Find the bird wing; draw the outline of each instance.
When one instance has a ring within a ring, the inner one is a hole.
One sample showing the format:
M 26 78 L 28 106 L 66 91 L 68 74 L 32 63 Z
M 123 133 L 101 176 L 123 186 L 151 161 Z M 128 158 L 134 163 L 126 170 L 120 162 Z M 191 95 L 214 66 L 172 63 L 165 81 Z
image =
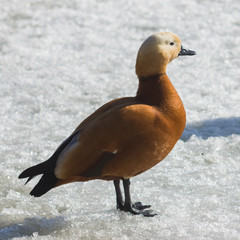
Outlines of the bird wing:
M 156 161 L 148 162 L 142 158 L 156 158 L 156 147 L 160 142 L 160 145 L 164 145 L 169 136 L 168 129 L 168 122 L 160 112 L 154 107 L 142 104 L 133 103 L 133 100 L 129 106 L 129 102 L 121 98 L 120 103 L 114 102 L 110 102 L 111 107 L 105 105 L 88 118 L 75 130 L 74 135 L 69 143 L 62 150 L 56 162 L 55 173 L 56 177 L 60 179 L 67 179 L 76 176 L 80 176 L 92 178 L 122 177 L 125 177 L 139 173 L 146 170 L 159 162 L 160 157 L 158 155 Z M 141 161 L 138 165 L 136 161 Z
M 136 101 L 134 97 L 123 97 L 125 98 L 121 98 L 113 100 L 105 104 L 99 108 L 85 119 L 82 121 L 74 131 L 73 134 L 80 129 L 85 126 L 92 121 L 93 121 L 100 116 L 106 112 L 122 105 L 131 104 L 136 104 Z

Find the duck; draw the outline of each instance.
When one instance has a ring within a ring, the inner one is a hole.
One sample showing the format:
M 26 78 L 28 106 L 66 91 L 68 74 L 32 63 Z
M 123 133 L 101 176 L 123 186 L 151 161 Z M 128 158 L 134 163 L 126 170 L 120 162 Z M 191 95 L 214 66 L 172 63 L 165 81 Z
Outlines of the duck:
M 139 83 L 136 96 L 119 98 L 106 103 L 81 122 L 68 138 L 64 141 L 59 146 L 49 159 L 25 170 L 19 176 L 20 179 L 27 178 L 26 184 L 33 178 L 38 175 L 42 175 L 39 181 L 29 194 L 35 197 L 40 197 L 52 189 L 62 185 L 74 182 L 82 182 L 99 179 L 113 182 L 115 188 L 117 209 L 135 215 L 142 215 L 148 217 L 155 216 L 149 205 L 144 205 L 140 202 L 132 203 L 130 191 L 130 179 L 150 169 L 163 160 L 171 151 L 181 136 L 185 127 L 186 117 L 184 106 L 178 94 L 167 75 L 166 72 L 167 65 L 173 60 L 181 56 L 191 56 L 196 54 L 194 51 L 183 48 L 180 39 L 176 34 L 168 32 L 159 32 L 148 37 L 142 44 L 139 49 L 136 60 L 135 70 Z M 124 193 L 124 199 L 122 193 L 121 181 L 122 181 Z

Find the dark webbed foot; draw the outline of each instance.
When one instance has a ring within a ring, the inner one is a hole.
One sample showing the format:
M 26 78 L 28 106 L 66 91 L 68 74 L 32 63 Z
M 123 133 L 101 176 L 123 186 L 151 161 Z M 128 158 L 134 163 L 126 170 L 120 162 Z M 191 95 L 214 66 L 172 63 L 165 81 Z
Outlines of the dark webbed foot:
M 142 205 L 142 203 L 141 202 L 137 202 L 133 204 L 131 204 L 130 191 L 129 189 L 130 183 L 129 179 L 124 179 L 123 182 L 125 197 L 125 203 L 123 203 L 121 191 L 120 186 L 120 180 L 114 180 L 114 184 L 116 192 L 117 200 L 117 209 L 119 209 L 122 211 L 128 212 L 134 215 L 140 215 L 140 214 L 146 217 L 152 217 L 158 215 L 151 213 L 154 211 L 150 210 L 143 210 L 152 206 L 150 205 Z
M 153 217 L 157 215 L 156 213 L 151 213 L 154 211 L 152 210 L 147 210 L 142 212 L 143 216 L 148 217 Z
M 158 215 L 153 213 L 152 214 L 153 210 L 149 209 L 150 210 L 143 210 L 150 207 L 150 205 L 142 205 L 142 204 L 138 202 L 137 204 L 136 203 L 132 205 L 132 207 L 129 205 L 124 205 L 122 210 L 126 212 L 128 212 L 135 215 L 140 215 L 140 214 L 146 217 L 152 217 Z M 138 208 L 134 207 L 135 206 L 133 205 L 137 205 Z
M 150 206 L 152 205 L 142 205 L 142 203 L 141 202 L 137 202 L 133 204 L 132 203 L 132 207 L 138 210 L 142 210 L 148 208 L 152 207 Z

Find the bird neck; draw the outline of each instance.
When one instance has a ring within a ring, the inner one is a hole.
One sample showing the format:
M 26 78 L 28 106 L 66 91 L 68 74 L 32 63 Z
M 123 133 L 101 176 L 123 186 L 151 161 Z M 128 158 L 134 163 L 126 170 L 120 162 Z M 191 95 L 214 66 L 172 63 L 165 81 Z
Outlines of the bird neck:
M 185 110 L 182 102 L 177 92 L 165 72 L 161 74 L 144 77 L 139 77 L 139 85 L 136 97 L 137 101 L 142 102 L 140 103 L 146 104 L 157 107 L 162 112 L 167 116 L 175 121 L 180 122 L 185 126 L 186 117 L 185 114 Z
M 171 82 L 165 72 L 161 74 L 154 75 L 143 77 L 139 77 L 139 84 L 137 93 L 136 98 L 141 101 L 149 105 L 160 107 L 168 106 L 172 104 L 176 101 L 181 101 L 180 98 L 177 93 Z

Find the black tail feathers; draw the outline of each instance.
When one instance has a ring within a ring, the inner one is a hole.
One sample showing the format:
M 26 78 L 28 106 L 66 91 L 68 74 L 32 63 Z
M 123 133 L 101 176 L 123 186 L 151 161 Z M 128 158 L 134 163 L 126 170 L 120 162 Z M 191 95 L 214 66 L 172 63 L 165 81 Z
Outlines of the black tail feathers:
M 55 187 L 56 184 L 58 180 L 54 174 L 54 168 L 52 162 L 48 160 L 35 166 L 29 168 L 25 170 L 20 174 L 18 178 L 28 178 L 25 184 L 26 184 L 37 175 L 43 174 L 43 175 L 38 183 L 33 189 L 30 193 L 30 195 L 32 195 L 36 197 L 39 197 L 44 194 L 52 188 Z
M 19 176 L 19 178 L 28 178 L 26 183 L 27 183 L 33 178 L 38 175 L 43 174 L 43 175 L 39 182 L 38 183 L 30 193 L 32 195 L 36 197 L 38 197 L 44 194 L 52 188 L 55 187 L 58 181 L 54 173 L 54 171 L 58 157 L 64 149 L 72 140 L 77 134 L 79 134 L 80 129 L 74 133 L 69 137 L 61 144 L 50 158 L 46 161 L 35 166 L 29 168 L 22 172 Z
M 47 192 L 51 189 L 55 187 L 58 180 L 54 174 L 52 173 L 48 173 L 44 174 L 38 183 L 29 194 L 35 197 L 39 197 L 46 193 Z
M 28 178 L 27 182 L 24 184 L 27 184 L 31 179 L 40 174 L 43 174 L 46 170 L 46 163 L 48 162 L 44 162 L 29 168 L 25 170 L 20 174 L 18 178 Z

